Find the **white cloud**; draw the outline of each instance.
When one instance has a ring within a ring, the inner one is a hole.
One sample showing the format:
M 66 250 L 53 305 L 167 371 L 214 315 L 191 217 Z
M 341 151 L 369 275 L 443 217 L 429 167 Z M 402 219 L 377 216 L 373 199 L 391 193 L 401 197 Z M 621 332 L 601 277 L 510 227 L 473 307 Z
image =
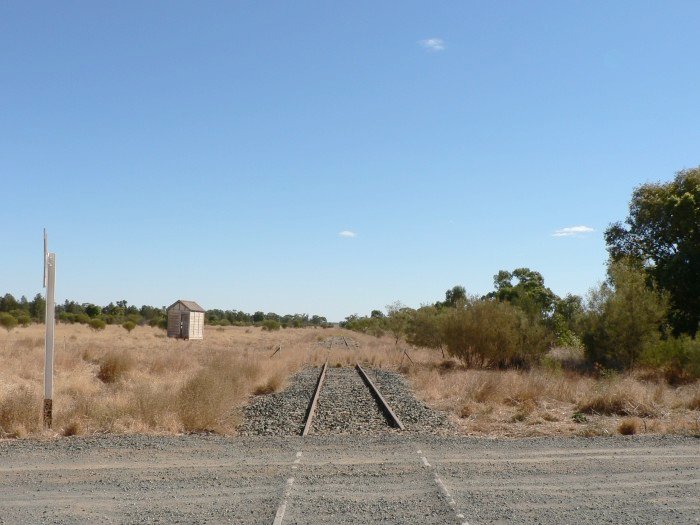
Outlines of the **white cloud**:
M 344 230 L 342 231 L 341 231 L 337 234 L 341 237 L 348 238 L 353 238 L 357 237 L 357 234 L 355 232 L 348 230 Z
M 442 51 L 446 48 L 444 40 L 440 38 L 427 38 L 429 39 L 420 40 L 419 43 L 421 46 L 430 51 Z
M 577 226 L 561 228 L 556 230 L 553 234 L 554 237 L 558 237 L 575 236 L 588 233 L 595 231 L 593 228 L 586 226 L 580 225 L 582 226 Z

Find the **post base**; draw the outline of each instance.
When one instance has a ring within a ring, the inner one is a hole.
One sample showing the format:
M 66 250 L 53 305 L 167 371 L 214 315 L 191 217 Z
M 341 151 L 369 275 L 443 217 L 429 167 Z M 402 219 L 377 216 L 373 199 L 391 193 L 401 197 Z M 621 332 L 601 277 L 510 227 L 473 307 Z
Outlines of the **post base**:
M 44 427 L 50 429 L 52 426 L 52 399 L 44 399 L 43 410 L 43 417 Z

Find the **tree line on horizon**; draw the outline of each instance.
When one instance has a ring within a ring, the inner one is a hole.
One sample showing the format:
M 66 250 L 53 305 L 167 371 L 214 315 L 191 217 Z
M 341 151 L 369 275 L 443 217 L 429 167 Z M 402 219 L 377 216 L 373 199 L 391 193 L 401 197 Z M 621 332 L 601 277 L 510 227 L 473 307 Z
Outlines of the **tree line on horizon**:
M 142 306 L 129 305 L 126 300 L 121 300 L 101 306 L 90 303 L 80 303 L 66 299 L 63 304 L 56 304 L 56 320 L 61 323 L 77 323 L 87 325 L 97 330 L 104 329 L 106 325 L 122 325 L 129 331 L 135 327 L 146 325 L 165 329 L 167 325 L 166 307 Z M 309 326 L 326 327 L 330 326 L 326 318 L 320 315 L 296 314 L 281 315 L 271 312 L 256 311 L 252 314 L 237 310 L 210 309 L 205 311 L 205 323 L 214 326 L 261 326 L 267 330 L 276 330 L 282 328 L 296 328 Z M 43 323 L 45 318 L 46 301 L 42 295 L 37 293 L 31 301 L 24 296 L 17 299 L 9 292 L 0 297 L 0 325 L 10 331 L 18 325 L 27 326 L 32 323 Z
M 494 290 L 481 297 L 468 295 L 464 287 L 456 286 L 445 293 L 445 299 L 413 310 L 398 302 L 388 306 L 385 313 L 375 309 L 367 316 L 349 315 L 341 325 L 349 329 L 379 335 L 390 332 L 398 343 L 402 338 L 412 345 L 437 349 L 461 360 L 470 367 L 526 368 L 538 365 L 560 366 L 567 363 L 551 361 L 552 349 L 574 350 L 565 355 L 575 356 L 577 350 L 583 359 L 574 359 L 577 367 L 592 370 L 627 370 L 638 367 L 652 368 L 662 372 L 671 383 L 700 379 L 700 341 L 696 338 L 700 327 L 700 172 L 699 168 L 679 171 L 671 182 L 644 184 L 634 189 L 626 222 L 615 222 L 605 231 L 605 238 L 609 256 L 606 280 L 584 297 L 573 295 L 559 297 L 546 287 L 542 274 L 528 268 L 499 271 L 494 277 Z

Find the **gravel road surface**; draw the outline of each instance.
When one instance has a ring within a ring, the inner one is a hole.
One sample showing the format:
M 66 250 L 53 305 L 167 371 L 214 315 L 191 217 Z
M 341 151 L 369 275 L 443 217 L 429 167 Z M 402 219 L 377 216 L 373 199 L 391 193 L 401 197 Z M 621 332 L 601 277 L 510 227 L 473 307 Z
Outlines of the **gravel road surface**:
M 424 433 L 383 433 L 376 435 L 337 435 L 301 437 L 240 436 L 228 438 L 216 436 L 109 436 L 46 441 L 28 440 L 0 441 L 0 524 L 31 523 L 207 523 L 272 524 L 276 518 L 282 524 L 377 523 L 457 524 L 516 523 L 558 524 L 563 523 L 660 523 L 700 524 L 700 439 L 678 437 L 548 438 L 499 440 L 440 436 Z

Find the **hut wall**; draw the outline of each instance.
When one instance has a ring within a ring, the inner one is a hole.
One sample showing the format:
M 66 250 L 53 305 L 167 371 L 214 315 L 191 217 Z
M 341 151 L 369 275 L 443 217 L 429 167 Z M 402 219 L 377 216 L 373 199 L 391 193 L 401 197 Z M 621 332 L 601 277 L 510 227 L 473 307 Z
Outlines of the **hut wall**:
M 188 333 L 190 339 L 203 339 L 204 312 L 190 312 L 189 316 Z

